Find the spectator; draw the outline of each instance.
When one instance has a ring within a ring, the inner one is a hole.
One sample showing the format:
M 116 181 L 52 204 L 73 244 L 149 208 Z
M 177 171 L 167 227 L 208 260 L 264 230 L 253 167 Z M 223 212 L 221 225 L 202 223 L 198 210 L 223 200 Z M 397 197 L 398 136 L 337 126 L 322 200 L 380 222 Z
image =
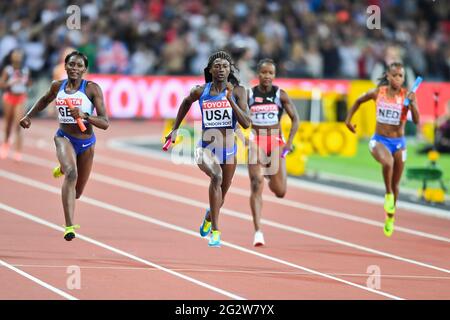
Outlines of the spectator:
M 393 45 L 389 45 L 385 51 L 384 60 L 376 63 L 372 71 L 371 76 L 371 80 L 376 84 L 378 84 L 380 78 L 382 78 L 384 74 L 387 69 L 387 66 L 394 62 L 399 62 L 403 63 L 403 59 L 401 53 L 400 47 Z M 413 71 L 410 66 L 404 64 L 405 74 L 405 86 L 410 89 L 415 81 L 415 76 Z
M 434 149 L 442 153 L 450 153 L 450 100 L 447 105 L 447 113 L 438 118 L 436 122 L 437 127 L 435 132 L 436 136 L 435 137 L 435 141 L 434 145 L 429 145 L 420 150 L 419 153 L 426 153 Z
M 222 49 L 229 43 L 242 43 L 250 49 L 248 63 L 254 65 L 260 58 L 272 58 L 280 67 L 279 76 L 343 78 L 367 77 L 377 80 L 384 71 L 386 43 L 396 43 L 405 50 L 406 55 L 395 53 L 399 59 L 410 66 L 406 68 L 408 85 L 414 81 L 413 71 L 433 80 L 450 80 L 450 67 L 448 6 L 445 1 L 430 2 L 419 0 L 404 1 L 344 0 L 335 1 L 315 0 L 236 0 L 220 1 L 198 0 L 183 1 L 175 0 L 84 0 L 78 2 L 81 9 L 81 30 L 69 30 L 66 25 L 66 8 L 72 3 L 68 0 L 49 1 L 14 1 L 0 1 L 0 61 L 14 48 L 23 47 L 30 58 L 27 63 L 34 75 L 50 75 L 49 71 L 56 65 L 59 50 L 67 46 L 73 46 L 94 58 L 91 70 L 106 73 L 139 73 L 202 74 L 197 62 L 214 51 Z M 381 30 L 371 30 L 365 27 L 366 19 L 365 9 L 372 4 L 380 4 L 383 16 Z M 140 68 L 135 62 L 144 63 L 145 57 L 150 59 L 149 64 Z M 380 60 L 372 73 L 375 60 Z M 151 57 L 157 57 L 156 63 Z

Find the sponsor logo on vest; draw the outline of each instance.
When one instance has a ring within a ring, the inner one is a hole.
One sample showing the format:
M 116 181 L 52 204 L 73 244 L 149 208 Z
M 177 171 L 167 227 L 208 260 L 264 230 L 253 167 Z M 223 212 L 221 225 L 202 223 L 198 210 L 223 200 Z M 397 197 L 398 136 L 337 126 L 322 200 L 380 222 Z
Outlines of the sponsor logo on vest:
M 220 100 L 218 101 L 211 101 L 203 102 L 203 109 L 211 109 L 228 108 L 232 108 L 227 100 Z
M 67 98 L 71 100 L 72 104 L 72 105 L 77 106 L 81 106 L 82 104 L 82 98 Z M 59 98 L 55 100 L 56 106 L 65 106 L 67 105 L 65 99 L 59 99 Z

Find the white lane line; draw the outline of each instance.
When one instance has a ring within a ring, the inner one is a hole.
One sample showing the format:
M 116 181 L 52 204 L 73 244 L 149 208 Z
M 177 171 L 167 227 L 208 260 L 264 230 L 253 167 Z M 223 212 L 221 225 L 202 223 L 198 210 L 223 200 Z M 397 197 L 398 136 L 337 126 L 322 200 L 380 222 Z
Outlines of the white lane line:
M 222 245 L 243 252 L 260 257 L 264 259 L 305 271 L 316 275 L 337 281 L 354 287 L 380 295 L 393 299 L 403 300 L 404 299 L 385 292 L 366 287 L 337 277 L 330 276 L 326 274 L 292 263 L 239 246 L 222 240 Z M 182 227 L 149 217 L 134 211 L 126 209 L 97 200 L 86 196 L 83 196 L 79 201 L 93 205 L 119 214 L 125 216 L 130 217 L 183 233 L 199 238 L 201 237 L 198 233 Z M 50 192 L 56 194 L 60 195 L 60 190 L 52 186 L 39 181 L 0 170 L 0 176 L 22 184 Z M 60 228 L 55 225 L 58 229 Z
M 332 195 L 338 197 L 354 200 L 363 201 L 369 203 L 380 205 L 384 203 L 383 197 L 378 196 L 356 191 L 346 190 L 344 193 L 342 188 L 327 186 L 318 183 L 300 180 L 288 177 L 288 186 L 310 191 L 313 191 Z M 144 150 L 143 147 L 137 147 L 129 144 L 128 141 L 134 140 L 134 137 L 127 137 L 125 138 L 113 138 L 108 140 L 107 147 L 117 152 L 133 154 L 153 159 L 159 160 L 170 161 L 171 159 L 170 154 L 166 154 L 159 151 L 151 150 Z M 450 215 L 447 210 L 401 201 L 397 201 L 397 207 L 412 211 L 415 213 L 446 219 L 450 219 Z M 160 142 L 162 136 L 155 135 L 144 137 L 138 135 L 137 139 L 142 141 L 145 137 L 147 143 L 156 142 Z M 236 174 L 248 178 L 248 173 L 246 169 L 237 167 Z M 192 159 L 187 157 L 185 164 L 194 166 Z
M 450 270 L 399 256 L 363 246 L 331 237 L 312 232 L 306 230 L 265 219 L 260 220 L 266 225 L 287 231 L 300 234 L 345 246 L 374 254 L 413 264 L 443 272 L 450 273 Z M 92 176 L 95 180 L 118 187 L 165 199 L 170 201 L 174 201 L 196 207 L 204 209 L 208 208 L 209 204 L 155 189 L 136 184 L 123 180 L 113 178 L 99 174 L 93 173 Z M 222 208 L 221 213 L 248 221 L 252 221 L 252 217 L 250 215 L 230 209 Z
M 105 144 L 102 144 L 102 149 L 107 148 L 119 153 L 133 154 L 156 160 L 171 161 L 170 154 L 160 152 L 153 150 L 145 150 L 141 147 L 137 147 L 129 144 L 129 140 L 151 143 L 159 143 L 162 138 L 158 135 L 142 136 L 109 139 Z M 346 190 L 342 193 L 343 189 L 318 183 L 296 179 L 288 177 L 287 182 L 289 186 L 305 190 L 328 194 L 346 199 L 362 201 L 377 205 L 381 205 L 385 202 L 382 197 L 356 191 Z M 397 206 L 410 212 L 448 220 L 450 219 L 450 213 L 446 210 L 402 201 L 398 201 Z M 431 238 L 437 240 L 446 241 L 437 236 L 423 232 L 405 228 L 398 227 L 397 230 L 412 234 Z M 375 225 L 381 225 L 379 222 L 353 216 L 353 218 L 345 217 L 346 214 L 338 212 L 342 218 L 358 222 L 362 222 Z M 47 150 L 50 144 L 39 138 L 38 144 L 30 144 L 31 146 Z M 235 174 L 248 179 L 248 173 L 246 169 L 237 167 Z M 190 157 L 186 157 L 185 165 L 191 166 L 195 165 Z M 272 197 L 273 202 L 281 203 L 277 200 L 287 200 Z M 317 207 L 319 213 L 328 214 L 324 212 L 320 212 L 322 208 Z M 28 139 L 24 143 L 28 145 Z M 112 158 L 107 158 L 109 162 Z M 100 156 L 96 155 L 97 159 Z M 288 203 L 282 203 L 288 205 Z
M 193 177 L 166 170 L 138 164 L 128 161 L 110 158 L 96 154 L 96 159 L 100 161 L 95 165 L 106 165 L 148 175 L 155 176 L 165 179 L 171 179 L 175 181 L 181 182 L 208 188 L 209 184 L 207 180 Z M 306 210 L 307 213 L 312 212 L 323 215 L 330 216 L 373 226 L 380 228 L 385 225 L 381 222 L 370 219 L 357 216 L 343 212 L 301 203 L 293 200 L 277 198 L 270 195 L 264 195 L 264 201 L 266 201 L 302 210 Z M 408 228 L 399 226 L 396 226 L 396 232 L 401 232 L 412 235 L 445 242 L 450 243 L 450 238 Z M 33 156 L 25 153 L 24 161 L 49 168 L 55 166 L 56 162 Z M 251 195 L 247 189 L 231 186 L 228 192 L 239 196 L 248 197 Z
M 0 264 L 9 269 L 34 282 L 43 287 L 65 298 L 69 300 L 78 300 L 77 298 L 53 286 L 33 276 L 28 273 L 21 270 L 10 264 L 0 259 Z M 1 207 L 1 202 L 0 205 Z
M 207 180 L 193 177 L 158 168 L 158 169 L 148 166 L 136 164 L 129 161 L 120 160 L 97 155 L 96 156 L 97 160 L 100 160 L 99 165 L 106 165 L 136 172 L 142 174 L 156 176 L 165 179 L 170 179 L 176 181 L 203 187 L 208 187 L 209 185 Z M 301 203 L 293 200 L 277 198 L 270 195 L 264 195 L 264 201 L 266 201 L 312 212 L 333 217 L 383 228 L 384 223 L 370 219 L 357 216 L 339 211 Z M 416 230 L 399 226 L 396 226 L 396 231 L 444 242 L 450 243 L 450 238 Z M 233 186 L 232 185 L 228 192 L 240 196 L 249 198 L 250 194 L 249 190 Z
M 386 257 L 400 261 L 443 272 L 450 273 L 450 270 L 426 263 L 392 254 L 353 243 L 295 227 L 283 224 L 267 219 L 261 219 L 261 223 L 275 228 L 330 242 L 355 249 Z M 96 173 L 91 173 L 91 179 L 107 184 L 137 192 L 161 198 L 170 201 L 174 201 L 203 209 L 209 208 L 209 204 L 199 201 L 152 188 L 140 185 L 123 180 L 110 177 Z M 248 221 L 253 221 L 250 215 L 234 210 L 222 208 L 221 213 L 237 218 Z M 46 165 L 49 161 L 36 157 L 32 157 L 32 163 L 36 165 Z M 0 175 L 14 180 L 21 175 L 15 177 L 10 174 L 5 176 L 0 170 Z M 39 181 L 29 179 L 24 183 L 34 186 L 33 182 L 40 183 Z
M 279 271 L 264 269 L 247 269 L 243 270 L 237 269 L 219 269 L 197 268 L 170 268 L 171 270 L 179 272 L 213 273 L 233 273 L 244 274 L 261 275 L 265 274 L 301 276 L 312 276 L 310 273 L 293 271 Z M 373 275 L 374 277 L 398 279 L 427 280 L 450 280 L 450 277 L 425 275 L 409 275 L 387 274 L 381 274 L 377 275 Z M 161 271 L 157 269 L 151 269 L 144 267 L 130 267 L 108 266 L 80 266 L 80 269 L 93 270 L 103 270 L 126 271 L 141 271 L 150 272 Z M 13 264 L 13 266 L 20 268 L 60 269 L 67 268 L 67 265 L 52 265 L 30 264 Z M 339 276 L 360 277 L 367 278 L 369 274 L 367 273 L 325 273 L 334 276 Z
M 198 285 L 230 298 L 238 300 L 245 300 L 245 298 L 239 296 L 206 283 L 164 267 L 129 253 L 106 244 L 83 235 L 77 233 L 77 238 L 105 249 L 126 257 L 130 259 L 160 270 Z M 0 209 L 42 225 L 58 231 L 63 232 L 65 229 L 57 225 L 34 215 L 23 211 L 0 202 Z

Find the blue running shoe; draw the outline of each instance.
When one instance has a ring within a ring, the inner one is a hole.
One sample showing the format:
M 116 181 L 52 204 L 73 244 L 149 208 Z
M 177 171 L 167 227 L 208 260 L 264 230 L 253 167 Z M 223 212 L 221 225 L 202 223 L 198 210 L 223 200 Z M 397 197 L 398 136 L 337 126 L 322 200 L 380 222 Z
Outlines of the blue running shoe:
M 206 213 L 202 224 L 200 227 L 200 234 L 202 237 L 206 237 L 210 232 L 211 228 L 211 221 L 207 221 L 206 218 L 208 215 L 210 211 L 209 207 L 206 211 Z
M 221 245 L 221 236 L 220 238 L 221 232 L 217 230 L 213 230 L 211 234 L 210 240 L 209 241 L 208 246 L 213 247 L 220 247 Z

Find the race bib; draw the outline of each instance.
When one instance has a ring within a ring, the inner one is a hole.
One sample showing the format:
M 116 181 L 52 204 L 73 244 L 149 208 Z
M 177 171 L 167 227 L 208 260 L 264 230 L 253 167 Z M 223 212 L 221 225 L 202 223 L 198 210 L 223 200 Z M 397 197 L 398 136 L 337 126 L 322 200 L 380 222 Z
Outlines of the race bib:
M 377 122 L 385 124 L 396 125 L 400 124 L 400 120 L 402 111 L 402 104 L 398 103 L 400 104 L 387 103 L 383 101 L 379 101 L 377 105 Z
M 75 119 L 72 116 L 69 108 L 66 103 L 65 99 L 56 99 L 55 103 L 58 113 L 58 118 L 60 123 L 76 123 Z M 73 105 L 73 106 L 78 107 L 80 107 L 82 103 L 82 99 L 80 98 L 70 98 Z
M 203 112 L 203 121 L 204 127 L 208 128 L 217 127 L 232 127 L 232 120 L 233 112 L 231 106 L 227 100 L 220 100 L 218 101 L 211 101 L 203 102 L 202 108 Z
M 253 125 L 268 126 L 275 125 L 279 123 L 278 114 L 278 106 L 274 104 L 264 104 L 260 105 L 255 105 L 250 108 L 251 116 L 251 120 Z

